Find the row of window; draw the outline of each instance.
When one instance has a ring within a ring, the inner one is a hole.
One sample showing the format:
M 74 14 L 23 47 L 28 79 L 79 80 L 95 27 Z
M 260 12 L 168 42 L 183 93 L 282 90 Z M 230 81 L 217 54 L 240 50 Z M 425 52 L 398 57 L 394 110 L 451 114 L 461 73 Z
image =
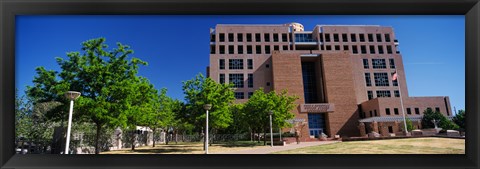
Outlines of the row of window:
M 385 54 L 384 47 L 384 45 L 368 45 L 368 53 L 367 50 L 367 45 L 351 45 L 352 49 L 352 54 Z M 390 45 L 386 45 L 386 53 L 389 54 L 393 54 L 393 47 Z M 343 50 L 348 51 L 349 49 L 349 45 L 343 45 Z M 332 49 L 331 45 L 325 45 L 326 50 L 332 50 Z M 335 50 L 340 50 L 340 45 L 334 45 Z M 321 49 L 323 50 L 323 45 Z M 398 53 L 400 52 L 395 52 Z
M 244 69 L 244 59 L 228 59 L 229 63 L 229 69 L 234 70 L 240 70 Z M 224 70 L 225 68 L 225 59 L 219 59 L 219 69 Z M 247 69 L 253 69 L 253 59 L 247 59 Z M 269 68 L 269 66 L 270 65 L 266 64 L 266 68 Z
M 388 78 L 388 73 L 382 72 L 380 73 L 373 73 L 374 75 L 375 86 L 390 86 Z M 368 87 L 372 86 L 371 77 L 371 73 L 367 72 L 366 74 L 365 72 L 365 82 L 367 87 Z M 398 81 L 396 80 L 392 80 L 392 85 L 394 86 L 398 86 Z M 391 73 L 392 78 L 394 74 L 395 73 Z
M 280 50 L 280 46 L 278 45 L 273 45 L 273 49 L 271 45 L 255 45 L 255 51 L 253 51 L 253 45 L 246 45 L 246 49 L 244 46 L 245 45 L 238 45 L 236 46 L 237 48 L 236 53 L 235 52 L 235 45 L 228 45 L 228 53 L 226 50 L 226 46 L 224 45 L 219 45 L 219 54 L 227 54 L 225 53 L 232 54 L 253 54 L 253 53 L 258 54 L 271 54 L 272 49 L 276 51 L 278 51 Z M 210 50 L 210 54 L 216 54 L 216 52 L 215 45 L 212 45 Z M 288 50 L 288 45 L 282 45 L 282 50 Z
M 229 78 L 229 83 L 232 83 L 234 88 L 244 88 L 244 74 L 227 74 L 229 75 L 228 80 Z M 252 88 L 254 87 L 253 82 L 254 77 L 253 74 L 248 74 L 247 77 L 247 86 L 248 88 Z M 221 73 L 223 74 L 219 74 L 219 83 L 223 84 L 226 83 L 225 78 L 226 80 L 225 74 Z M 266 86 L 270 86 L 270 82 L 268 82 L 267 81 Z
M 375 69 L 386 69 L 387 67 L 386 60 L 384 59 L 372 59 L 372 68 Z M 394 59 L 393 58 L 389 58 L 389 65 L 390 69 L 394 69 L 396 68 Z M 370 68 L 369 64 L 369 60 L 367 59 L 363 59 L 363 63 L 364 69 L 368 69 Z
M 392 97 L 391 95 L 391 91 L 387 90 L 377 90 L 376 92 L 376 96 L 379 97 Z M 370 100 L 374 98 L 373 93 L 374 92 L 370 90 L 368 91 L 367 92 L 368 100 Z M 400 97 L 400 95 L 399 90 L 394 90 L 393 93 L 394 93 L 394 97 Z
M 245 93 L 243 92 L 234 92 L 234 95 L 236 99 L 245 99 Z M 248 99 L 252 97 L 251 96 L 253 95 L 253 92 L 247 92 L 247 95 Z
M 223 33 L 219 33 L 219 42 L 224 42 L 228 41 L 229 42 L 244 42 L 244 38 L 247 42 L 252 42 L 255 38 L 255 42 L 288 42 L 288 37 L 287 33 L 263 33 L 263 37 L 261 33 L 229 33 L 227 34 Z M 210 38 L 211 43 L 216 41 L 215 34 L 211 34 L 211 40 Z
M 357 37 L 360 43 L 361 42 L 367 42 L 365 41 L 372 42 L 391 42 L 390 34 L 383 34 L 384 39 L 382 39 L 382 34 L 372 34 L 359 34 L 351 33 L 350 36 L 346 33 L 342 33 L 341 35 L 336 33 L 331 34 L 329 33 L 325 33 L 325 42 L 331 42 L 331 41 L 333 38 L 333 42 L 340 42 L 340 37 L 342 42 L 357 42 Z M 320 35 L 320 41 L 323 42 L 323 37 L 321 32 Z

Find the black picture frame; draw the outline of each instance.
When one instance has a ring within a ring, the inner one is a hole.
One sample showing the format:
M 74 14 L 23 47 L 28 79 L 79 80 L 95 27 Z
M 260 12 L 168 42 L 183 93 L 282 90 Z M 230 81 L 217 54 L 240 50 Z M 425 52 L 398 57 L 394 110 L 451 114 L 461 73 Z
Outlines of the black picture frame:
M 5 168 L 479 168 L 480 161 L 478 139 L 480 126 L 478 113 L 479 95 L 479 77 L 480 7 L 479 0 L 305 0 L 166 0 L 20 0 L 0 0 L 1 19 L 0 50 L 1 54 L 0 61 L 0 167 Z M 466 45 L 466 108 L 467 112 L 466 154 L 462 155 L 213 155 L 103 155 L 16 155 L 14 149 L 14 126 L 15 70 L 15 15 L 96 15 L 148 15 L 152 14 L 173 15 L 210 14 L 229 15 L 238 14 L 253 15 L 273 15 L 277 14 L 288 15 L 324 14 L 341 15 L 361 14 L 370 15 L 465 15 L 466 29 L 465 33 Z

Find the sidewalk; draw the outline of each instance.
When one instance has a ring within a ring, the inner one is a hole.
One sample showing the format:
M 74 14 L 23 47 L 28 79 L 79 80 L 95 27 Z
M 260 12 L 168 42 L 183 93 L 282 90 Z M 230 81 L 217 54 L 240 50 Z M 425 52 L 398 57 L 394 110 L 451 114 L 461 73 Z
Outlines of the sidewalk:
M 278 146 L 261 148 L 248 150 L 234 151 L 224 152 L 210 153 L 213 154 L 267 154 L 275 152 L 288 150 L 306 147 L 313 146 L 328 144 L 336 143 L 342 141 L 317 141 L 315 142 L 302 142 L 299 144 L 294 143 L 285 145 L 286 146 Z

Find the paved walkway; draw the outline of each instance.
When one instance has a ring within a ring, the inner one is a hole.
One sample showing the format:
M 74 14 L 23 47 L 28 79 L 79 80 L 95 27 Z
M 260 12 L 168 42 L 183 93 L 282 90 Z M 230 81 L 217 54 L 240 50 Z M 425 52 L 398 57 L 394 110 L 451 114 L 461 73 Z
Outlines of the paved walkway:
M 306 147 L 311 146 L 315 146 L 319 145 L 330 144 L 339 142 L 341 141 L 318 141 L 316 142 L 302 142 L 299 144 L 294 143 L 285 145 L 286 146 L 279 146 L 260 148 L 252 149 L 248 150 L 232 151 L 227 152 L 223 152 L 211 153 L 214 154 L 267 154 L 275 152 L 288 150 Z

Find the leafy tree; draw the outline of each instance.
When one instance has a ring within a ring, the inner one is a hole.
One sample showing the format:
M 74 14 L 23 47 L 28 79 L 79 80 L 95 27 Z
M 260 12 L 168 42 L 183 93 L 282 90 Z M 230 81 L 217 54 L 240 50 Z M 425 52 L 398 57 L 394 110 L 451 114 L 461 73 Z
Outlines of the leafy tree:
M 37 76 L 33 79 L 34 87 L 28 87 L 28 94 L 38 102 L 57 101 L 63 103 L 69 102 L 63 96 L 65 92 L 71 90 L 80 92 L 83 95 L 75 102 L 75 115 L 84 117 L 82 119 L 95 123 L 96 127 L 96 137 L 95 152 L 97 155 L 100 151 L 99 140 L 102 128 L 121 125 L 125 125 L 128 115 L 123 111 L 126 106 L 131 103 L 125 101 L 134 83 L 131 79 L 138 79 L 137 75 L 138 71 L 139 65 L 147 65 L 147 63 L 137 58 L 126 59 L 133 53 L 129 46 L 117 43 L 117 48 L 107 51 L 108 46 L 105 43 L 105 38 L 99 38 L 86 41 L 82 43 L 82 52 L 71 52 L 67 53 L 67 59 L 60 58 L 56 58 L 57 63 L 61 66 L 61 72 L 49 71 L 42 67 L 37 68 Z M 53 111 L 47 116 L 51 119 L 55 120 L 67 118 L 64 114 L 58 112 L 68 112 L 67 104 L 63 104 L 57 111 Z
M 459 110 L 459 111 L 453 118 L 454 123 L 459 126 L 460 129 L 465 130 L 465 110 Z
M 294 96 L 288 96 L 286 90 L 285 90 L 278 94 L 274 91 L 268 92 L 270 93 L 265 93 L 262 88 L 255 91 L 251 98 L 246 102 L 244 110 L 249 123 L 249 127 L 257 131 L 264 131 L 264 136 L 269 126 L 269 112 L 273 110 L 272 119 L 272 126 L 277 127 L 284 128 L 290 126 L 290 125 L 286 120 L 294 118 L 294 114 L 290 112 L 295 108 L 294 101 L 298 98 Z M 264 140 L 264 144 L 266 144 L 266 140 Z
M 210 104 L 213 106 L 209 112 L 209 129 L 215 131 L 219 129 L 223 129 L 229 126 L 233 122 L 231 113 L 230 106 L 233 102 L 235 100 L 233 90 L 233 84 L 220 84 L 209 78 L 204 77 L 202 74 L 198 74 L 196 77 L 190 80 L 183 82 L 183 90 L 185 95 L 186 107 L 186 113 L 183 117 L 187 117 L 189 123 L 195 126 L 201 126 L 205 127 L 206 114 L 203 106 L 206 104 Z
M 414 129 L 414 127 L 412 121 L 411 122 L 410 118 L 406 118 L 407 131 L 410 132 Z
M 422 118 L 422 127 L 425 128 L 433 128 L 436 126 L 433 124 L 433 120 L 439 121 L 438 126 L 438 127 L 444 129 L 442 130 L 458 129 L 458 126 L 451 121 L 446 118 L 442 113 L 435 111 L 434 111 L 431 109 L 427 109 L 422 113 L 424 114 Z

